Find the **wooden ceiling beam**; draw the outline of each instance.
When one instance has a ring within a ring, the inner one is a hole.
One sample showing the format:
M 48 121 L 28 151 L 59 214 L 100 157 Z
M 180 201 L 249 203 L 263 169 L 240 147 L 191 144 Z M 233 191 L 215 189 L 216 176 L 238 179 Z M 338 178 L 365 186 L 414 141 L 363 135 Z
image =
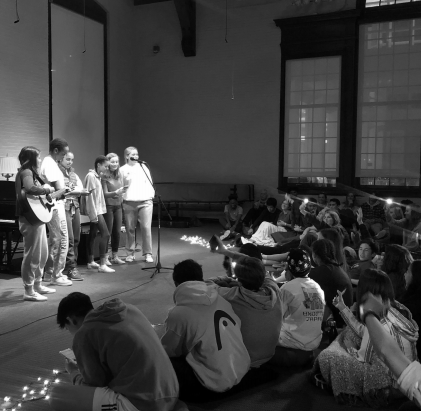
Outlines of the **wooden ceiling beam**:
M 181 43 L 183 52 L 185 57 L 189 57 L 196 56 L 196 4 L 195 0 L 174 0 L 174 2 L 178 16 L 181 28 L 182 34 L 182 41 Z

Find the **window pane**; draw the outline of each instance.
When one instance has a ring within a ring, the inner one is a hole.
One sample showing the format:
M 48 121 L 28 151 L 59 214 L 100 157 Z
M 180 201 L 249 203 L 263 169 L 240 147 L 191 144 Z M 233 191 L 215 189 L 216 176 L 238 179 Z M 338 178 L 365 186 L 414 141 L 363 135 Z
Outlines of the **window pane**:
M 338 155 L 339 145 L 340 109 L 341 57 L 323 57 L 312 59 L 288 60 L 286 64 L 285 82 L 286 86 L 285 117 L 284 166 L 284 175 L 288 177 L 304 178 L 306 182 L 318 184 L 319 180 L 312 182 L 313 178 L 323 180 L 320 184 L 336 184 L 336 179 L 331 177 L 338 177 Z M 327 176 L 332 181 L 327 183 Z M 377 88 L 377 77 L 375 84 Z
M 368 184 L 405 186 L 410 178 L 417 180 L 420 172 L 421 88 L 421 48 L 417 47 L 416 41 L 417 31 L 421 24 L 421 19 L 409 19 L 361 25 L 360 30 L 357 141 L 356 176 L 371 179 Z M 361 179 L 361 184 L 368 181 Z

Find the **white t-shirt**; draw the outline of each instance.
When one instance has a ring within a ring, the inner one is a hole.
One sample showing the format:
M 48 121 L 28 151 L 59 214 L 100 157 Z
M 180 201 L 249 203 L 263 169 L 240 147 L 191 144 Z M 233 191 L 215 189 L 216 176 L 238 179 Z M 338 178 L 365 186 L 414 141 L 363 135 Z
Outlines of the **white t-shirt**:
M 135 201 L 135 202 L 151 200 L 155 195 L 155 191 L 151 183 L 152 180 L 150 172 L 147 166 L 143 164 L 141 165 L 137 163 L 133 165 L 127 164 L 121 167 L 120 171 L 123 177 L 123 182 L 124 186 L 128 186 L 127 191 L 123 195 L 123 199 L 126 201 Z
M 228 204 L 226 204 L 224 209 L 224 213 L 228 213 L 229 215 L 229 219 L 232 221 L 236 221 L 239 215 L 241 216 L 243 213 L 243 208 L 237 205 L 236 209 L 232 209 L 232 207 Z
M 57 163 L 49 154 L 43 159 L 40 170 L 40 176 L 43 181 L 48 184 L 51 185 L 56 182 L 60 182 L 59 186 L 65 188 L 65 183 L 64 176 Z M 57 202 L 62 202 L 65 200 L 57 200 Z
M 323 319 L 325 303 L 324 297 L 324 293 L 319 284 L 307 277 L 305 278 L 296 278 L 290 281 L 280 288 L 281 300 L 283 319 L 278 345 L 280 346 L 309 351 L 316 349 L 319 346 L 322 336 L 321 324 Z

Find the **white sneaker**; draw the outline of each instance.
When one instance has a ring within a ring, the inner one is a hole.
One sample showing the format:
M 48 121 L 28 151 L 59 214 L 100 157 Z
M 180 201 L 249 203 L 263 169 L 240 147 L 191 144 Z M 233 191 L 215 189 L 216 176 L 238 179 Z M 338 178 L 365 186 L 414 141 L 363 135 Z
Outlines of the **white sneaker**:
M 25 290 L 23 298 L 24 301 L 43 302 L 48 300 L 48 298 L 36 292 L 35 292 L 32 294 L 27 294 Z
M 126 264 L 124 263 L 126 262 L 121 259 L 116 255 L 117 256 L 115 256 L 109 261 L 113 264 L 121 265 L 122 264 Z
M 224 232 L 225 233 L 221 235 L 220 238 L 222 240 L 226 239 L 231 233 L 231 231 L 229 230 L 227 230 Z
M 111 266 L 112 264 L 109 259 L 109 256 L 107 255 L 105 260 L 105 264 L 108 266 Z
M 145 261 L 148 263 L 153 263 L 154 261 L 154 260 L 151 254 L 146 254 L 145 257 Z
M 241 237 L 241 242 L 244 244 L 251 243 L 253 242 L 248 239 L 244 237 Z
M 106 265 L 105 264 L 100 266 L 99 265 L 98 272 L 110 273 L 115 272 L 115 270 L 111 268 L 110 268 Z
M 53 277 L 49 285 L 64 286 L 70 286 L 72 285 L 72 281 L 68 279 L 68 278 L 64 276 L 59 276 L 61 277 L 54 278 Z
M 100 265 L 94 261 L 90 263 L 87 263 L 87 268 L 90 269 L 96 269 L 100 267 Z
M 34 286 L 34 291 L 39 294 L 51 294 L 56 292 L 56 290 L 52 288 L 47 287 L 40 284 Z
M 135 255 L 130 255 L 126 257 L 125 262 L 134 262 L 135 260 Z

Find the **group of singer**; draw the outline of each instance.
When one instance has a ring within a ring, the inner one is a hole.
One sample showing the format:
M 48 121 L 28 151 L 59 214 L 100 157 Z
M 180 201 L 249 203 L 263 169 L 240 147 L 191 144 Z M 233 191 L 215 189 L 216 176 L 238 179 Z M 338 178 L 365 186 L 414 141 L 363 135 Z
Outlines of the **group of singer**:
M 87 244 L 88 268 L 104 273 L 116 272 L 111 266 L 134 262 L 136 241 L 135 232 L 138 220 L 140 225 L 143 260 L 149 263 L 153 263 L 151 228 L 154 190 L 151 172 L 147 163 L 139 161 L 138 151 L 136 147 L 127 147 L 124 151 L 124 165 L 120 167 L 119 155 L 113 153 L 98 156 L 82 182 L 73 166 L 76 157 L 65 140 L 57 138 L 50 142 L 48 155 L 42 159 L 40 150 L 32 146 L 23 147 L 18 158 L 21 166 L 15 180 L 16 190 L 16 214 L 24 244 L 24 253 L 21 270 L 24 288 L 23 300 L 38 302 L 47 300 L 47 295 L 55 292 L 54 286 L 71 286 L 73 281 L 82 281 L 83 278 L 77 268 L 78 250 L 81 232 L 81 214 L 89 217 L 90 226 Z M 124 260 L 118 256 L 120 237 L 124 214 L 126 237 L 126 256 Z M 51 220 L 45 223 L 36 217 L 35 208 L 51 205 Z M 94 260 L 94 242 L 99 232 L 99 264 Z M 111 236 L 111 255 L 107 252 Z M 32 197 L 36 201 L 29 201 Z M 43 281 L 50 286 L 43 285 Z

